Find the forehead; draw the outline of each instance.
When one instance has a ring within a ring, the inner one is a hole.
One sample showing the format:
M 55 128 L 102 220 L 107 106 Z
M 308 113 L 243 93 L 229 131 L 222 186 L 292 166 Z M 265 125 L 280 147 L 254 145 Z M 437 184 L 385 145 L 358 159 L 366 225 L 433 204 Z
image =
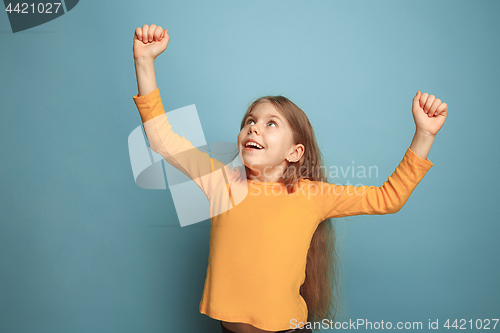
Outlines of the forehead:
M 282 120 L 284 119 L 283 117 L 277 110 L 272 103 L 268 102 L 262 102 L 255 106 L 253 110 L 249 113 L 249 116 L 260 117 L 269 117 L 273 116 L 277 117 Z

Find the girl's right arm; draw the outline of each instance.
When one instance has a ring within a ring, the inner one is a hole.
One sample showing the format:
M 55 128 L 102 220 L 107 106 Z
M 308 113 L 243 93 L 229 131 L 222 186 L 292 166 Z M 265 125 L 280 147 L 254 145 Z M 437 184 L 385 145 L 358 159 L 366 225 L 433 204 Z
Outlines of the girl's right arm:
M 154 62 L 157 56 L 166 49 L 169 39 L 168 33 L 159 26 L 153 25 L 149 26 L 145 25 L 141 28 L 137 28 L 135 32 L 133 49 L 138 88 L 139 94 L 133 97 L 135 103 L 139 111 L 150 148 L 164 157 L 167 162 L 184 173 L 199 186 L 208 198 L 209 193 L 219 186 L 224 179 L 220 171 L 214 172 L 224 166 L 221 162 L 211 158 L 206 152 L 201 152 L 198 148 L 194 147 L 190 141 L 174 132 L 165 112 L 155 78 Z

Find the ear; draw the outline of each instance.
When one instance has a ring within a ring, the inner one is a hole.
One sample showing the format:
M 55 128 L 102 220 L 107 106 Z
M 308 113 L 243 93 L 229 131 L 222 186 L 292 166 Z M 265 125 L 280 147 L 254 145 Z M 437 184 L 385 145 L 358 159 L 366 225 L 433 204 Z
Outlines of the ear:
M 290 162 L 298 162 L 303 155 L 305 150 L 305 148 L 302 144 L 298 144 L 293 147 L 294 150 L 290 153 L 287 155 L 286 159 Z

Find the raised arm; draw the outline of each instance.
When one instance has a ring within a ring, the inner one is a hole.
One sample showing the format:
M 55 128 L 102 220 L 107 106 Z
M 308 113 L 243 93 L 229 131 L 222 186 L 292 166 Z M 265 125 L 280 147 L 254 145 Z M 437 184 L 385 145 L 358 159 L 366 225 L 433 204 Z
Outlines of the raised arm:
M 150 148 L 164 157 L 167 162 L 182 172 L 196 183 L 208 198 L 213 191 L 224 183 L 224 177 L 220 169 L 224 167 L 224 172 L 228 172 L 228 167 L 221 162 L 210 157 L 208 153 L 201 151 L 188 140 L 174 132 L 166 114 L 164 109 L 159 90 L 158 88 L 147 95 L 143 96 L 137 95 L 133 97 L 135 103 L 139 111 Z
M 413 99 L 412 112 L 416 127 L 414 137 L 401 162 L 385 183 L 379 187 L 371 186 L 364 186 L 356 187 L 322 183 L 319 197 L 317 201 L 319 205 L 318 209 L 325 218 L 367 214 L 385 214 L 398 212 L 404 205 L 418 184 L 433 164 L 427 157 L 436 135 L 443 125 L 447 116 L 448 110 L 447 104 L 442 102 L 433 95 L 423 94 L 419 90 Z
M 138 88 L 139 93 L 132 97 L 139 111 L 150 148 L 164 157 L 166 161 L 189 177 L 200 187 L 207 197 L 216 188 L 225 182 L 222 172 L 213 172 L 224 167 L 223 163 L 211 158 L 208 153 L 202 152 L 188 140 L 174 132 L 165 112 L 156 81 L 154 65 L 155 58 L 166 49 L 169 39 L 168 33 L 159 26 L 153 25 L 149 26 L 145 25 L 141 28 L 137 28 L 134 35 L 134 57 Z
M 311 193 L 317 193 L 315 200 L 321 215 L 323 219 L 357 215 L 378 215 L 396 213 L 404 206 L 413 191 L 427 172 L 434 165 L 430 160 L 419 158 L 409 147 L 402 160 L 391 176 L 380 186 L 363 186 L 341 185 L 314 182 L 309 186 L 318 186 L 318 189 L 310 189 Z

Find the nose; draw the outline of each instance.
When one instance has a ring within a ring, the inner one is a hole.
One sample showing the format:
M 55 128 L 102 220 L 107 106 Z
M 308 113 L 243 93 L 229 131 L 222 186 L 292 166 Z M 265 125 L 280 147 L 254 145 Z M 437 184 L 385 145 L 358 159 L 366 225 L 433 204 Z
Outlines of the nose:
M 253 126 L 252 124 L 249 128 L 249 130 L 248 134 L 251 134 L 252 132 L 252 131 L 256 133 L 257 134 L 258 134 L 257 129 L 257 127 L 255 123 Z

